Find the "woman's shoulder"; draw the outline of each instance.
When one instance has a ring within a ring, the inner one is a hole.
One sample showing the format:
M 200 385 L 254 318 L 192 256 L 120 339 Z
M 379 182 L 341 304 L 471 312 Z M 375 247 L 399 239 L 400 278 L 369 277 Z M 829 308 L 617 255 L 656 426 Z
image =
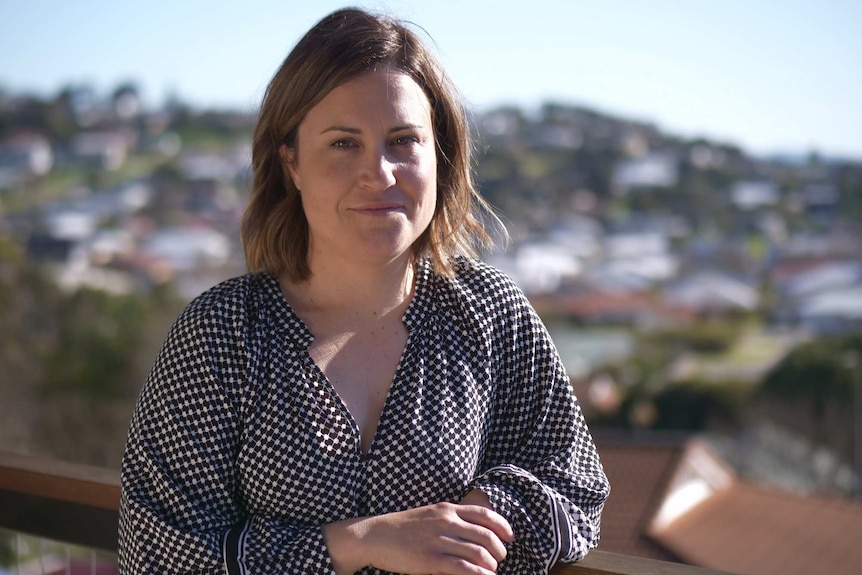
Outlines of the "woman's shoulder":
M 482 261 L 465 257 L 459 257 L 453 263 L 454 276 L 437 279 L 443 284 L 443 299 L 448 301 L 469 316 L 491 320 L 509 315 L 515 310 L 529 305 L 522 291 L 512 279 L 500 270 Z
M 272 290 L 271 284 L 277 281 L 264 274 L 256 274 L 246 273 L 223 281 L 211 287 L 194 298 L 187 306 L 180 317 L 180 321 L 202 322 L 206 325 L 211 324 L 222 324 L 226 322 L 232 323 L 256 315 L 261 308 L 266 305 L 268 292 Z
M 523 299 L 524 294 L 514 281 L 502 271 L 483 261 L 465 257 L 458 257 L 454 263 L 454 275 L 452 279 L 453 287 L 460 292 L 487 300 L 491 298 L 487 303 L 501 303 L 519 301 Z

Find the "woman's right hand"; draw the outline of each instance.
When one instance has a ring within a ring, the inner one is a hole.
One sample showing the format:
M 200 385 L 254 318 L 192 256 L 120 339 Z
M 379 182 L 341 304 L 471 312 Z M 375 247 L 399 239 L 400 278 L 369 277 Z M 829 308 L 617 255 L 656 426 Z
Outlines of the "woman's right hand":
M 448 503 L 438 503 L 433 505 L 377 516 L 351 519 L 323 526 L 323 531 L 333 564 L 339 575 L 351 574 L 365 566 L 372 566 L 383 570 L 407 574 L 493 575 L 506 554 L 504 543 L 513 541 L 512 529 L 504 518 L 490 509 L 477 505 L 460 505 Z

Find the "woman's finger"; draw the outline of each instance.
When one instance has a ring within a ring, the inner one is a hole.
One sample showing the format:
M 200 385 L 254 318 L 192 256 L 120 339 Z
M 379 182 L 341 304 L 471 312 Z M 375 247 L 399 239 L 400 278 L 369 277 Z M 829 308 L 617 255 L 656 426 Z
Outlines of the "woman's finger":
M 514 540 L 514 534 L 510 525 L 506 519 L 491 509 L 477 505 L 466 505 L 462 504 L 457 506 L 457 513 L 463 520 L 473 524 L 480 525 L 490 530 L 503 541 L 510 542 Z

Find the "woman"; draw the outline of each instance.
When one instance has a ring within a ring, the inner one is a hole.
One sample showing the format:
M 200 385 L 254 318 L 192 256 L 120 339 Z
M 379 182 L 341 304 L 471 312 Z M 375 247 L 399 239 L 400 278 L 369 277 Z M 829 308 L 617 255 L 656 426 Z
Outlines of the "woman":
M 241 230 L 250 273 L 217 286 L 193 301 L 174 325 L 141 392 L 123 461 L 119 564 L 123 573 L 367 573 L 526 574 L 546 572 L 555 561 L 576 561 L 598 542 L 600 511 L 609 489 L 592 441 L 552 343 L 532 308 L 511 281 L 472 256 L 488 239 L 476 215 L 483 205 L 471 182 L 469 137 L 463 109 L 438 64 L 412 31 L 396 21 L 349 8 L 326 16 L 298 43 L 271 81 L 262 105 L 253 145 L 254 185 Z

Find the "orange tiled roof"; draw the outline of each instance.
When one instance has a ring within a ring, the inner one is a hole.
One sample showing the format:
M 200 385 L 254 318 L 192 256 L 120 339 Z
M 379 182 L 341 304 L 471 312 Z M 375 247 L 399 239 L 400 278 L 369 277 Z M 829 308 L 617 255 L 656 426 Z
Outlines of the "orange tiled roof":
M 602 440 L 597 436 L 597 446 L 602 463 L 611 485 L 611 495 L 606 503 L 602 516 L 602 530 L 599 550 L 657 559 L 675 561 L 679 558 L 645 536 L 647 527 L 664 494 L 667 483 L 673 472 L 683 451 L 682 442 L 658 443 L 620 442 L 614 440 Z
M 611 492 L 602 517 L 602 536 L 599 550 L 680 562 L 748 575 L 854 575 L 862 572 L 862 504 L 852 500 L 789 493 L 752 484 L 739 479 L 717 453 L 701 440 L 683 436 L 654 436 L 650 434 L 630 437 L 604 436 L 598 433 L 595 440 L 611 485 Z
M 798 495 L 736 481 L 729 487 L 716 493 L 664 528 L 653 533 L 653 537 L 667 548 L 673 550 L 684 562 L 705 567 L 718 568 L 748 575 L 807 575 L 811 574 L 854 575 L 862 571 L 862 504 L 848 500 Z

